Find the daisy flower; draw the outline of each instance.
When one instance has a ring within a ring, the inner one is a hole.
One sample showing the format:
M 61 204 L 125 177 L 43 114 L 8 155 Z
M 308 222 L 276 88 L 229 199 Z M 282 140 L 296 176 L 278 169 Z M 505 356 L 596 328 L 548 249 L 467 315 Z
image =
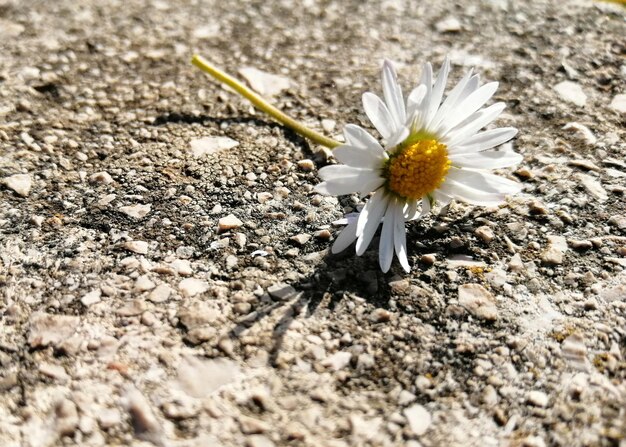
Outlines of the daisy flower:
M 478 76 L 469 71 L 444 98 L 444 91 L 451 65 L 447 58 L 435 79 L 430 63 L 425 64 L 419 85 L 404 99 L 393 65 L 385 60 L 382 71 L 383 99 L 370 92 L 363 94 L 363 106 L 367 116 L 382 138 L 382 144 L 360 126 L 349 124 L 344 129 L 345 143 L 333 150 L 333 156 L 341 163 L 320 168 L 319 175 L 323 182 L 316 186 L 317 192 L 337 196 L 357 193 L 362 197 L 370 196 L 358 216 L 346 219 L 347 225 L 339 235 L 332 248 L 333 253 L 341 252 L 356 240 L 356 254 L 361 256 L 366 250 L 382 222 L 379 251 L 379 262 L 383 273 L 389 270 L 395 253 L 403 269 L 410 272 L 407 254 L 405 222 L 425 216 L 436 202 L 444 205 L 455 199 L 474 205 L 493 206 L 503 203 L 506 195 L 520 192 L 521 186 L 517 183 L 493 174 L 489 170 L 513 166 L 522 161 L 522 156 L 510 150 L 494 149 L 516 136 L 517 130 L 511 127 L 480 131 L 497 117 L 506 106 L 500 102 L 483 108 L 498 88 L 497 81 L 480 85 Z

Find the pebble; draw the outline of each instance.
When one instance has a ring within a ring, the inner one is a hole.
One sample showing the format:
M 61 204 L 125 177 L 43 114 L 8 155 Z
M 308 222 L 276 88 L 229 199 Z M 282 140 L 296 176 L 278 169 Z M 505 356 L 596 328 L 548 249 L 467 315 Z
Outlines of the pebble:
M 403 412 L 409 424 L 410 429 L 415 435 L 420 436 L 424 434 L 427 430 L 431 424 L 432 419 L 430 414 L 421 404 L 415 404 L 410 407 L 406 408 Z
M 20 196 L 27 197 L 30 193 L 32 186 L 32 179 L 30 174 L 17 174 L 4 178 L 2 182 L 10 189 Z
M 123 206 L 119 207 L 119 210 L 126 215 L 135 219 L 140 219 L 146 216 L 151 210 L 151 204 L 138 204 L 134 205 Z
M 563 263 L 564 259 L 564 254 L 567 250 L 568 246 L 565 237 L 551 235 L 553 236 L 547 236 L 548 240 L 548 248 L 542 252 L 540 257 L 542 262 L 547 265 L 559 265 Z
M 527 396 L 527 401 L 531 404 L 540 407 L 544 408 L 548 406 L 549 399 L 547 394 L 541 391 L 534 390 L 529 392 Z
M 626 215 L 612 215 L 608 220 L 608 224 L 609 224 L 616 227 L 621 230 L 625 230 L 626 228 Z
M 376 308 L 370 315 L 370 321 L 377 323 L 389 322 L 390 321 L 392 317 L 392 313 L 385 309 L 381 308 Z
M 78 326 L 80 319 L 74 316 L 55 315 L 39 312 L 34 312 L 29 321 L 29 332 L 28 343 L 33 348 L 49 346 L 57 346 L 63 341 L 71 336 Z
M 108 172 L 102 171 L 103 172 L 98 172 L 93 174 L 89 177 L 89 181 L 92 183 L 98 183 L 107 185 L 112 183 L 114 181 L 110 174 Z
M 218 233 L 224 232 L 241 227 L 244 223 L 234 215 L 230 214 L 218 220 Z
M 331 133 L 335 130 L 336 125 L 336 121 L 332 119 L 322 119 L 321 121 L 321 125 L 324 131 L 330 134 Z
M 622 114 L 626 114 L 626 94 L 619 94 L 615 96 L 611 102 L 609 107 L 614 110 Z
M 168 300 L 171 294 L 172 290 L 167 284 L 160 284 L 152 290 L 148 296 L 148 300 L 154 303 L 160 303 L 164 302 Z
M 491 293 L 480 284 L 464 284 L 458 287 L 459 300 L 459 304 L 474 316 L 480 319 L 490 321 L 494 321 L 497 319 L 498 313 L 495 299 Z
M 297 164 L 300 169 L 306 172 L 308 172 L 312 171 L 315 167 L 315 165 L 313 161 L 309 159 L 298 160 Z
M 339 351 L 323 360 L 321 365 L 329 368 L 335 371 L 339 371 L 345 367 L 349 364 L 352 357 L 352 353 L 345 351 Z
M 579 84 L 571 81 L 564 81 L 557 84 L 553 87 L 556 92 L 562 100 L 572 103 L 580 107 L 584 106 L 586 103 L 587 97 Z
M 301 246 L 305 245 L 311 238 L 312 236 L 309 234 L 303 233 L 291 237 L 290 240 Z
M 143 292 L 154 289 L 156 285 L 149 277 L 148 275 L 142 275 L 137 278 L 134 283 L 133 290 L 140 293 Z
M 148 253 L 148 242 L 144 241 L 138 241 L 134 240 L 132 241 L 128 241 L 123 244 L 122 247 L 127 250 L 138 254 L 142 254 L 144 255 Z
M 193 269 L 190 261 L 186 259 L 177 259 L 169 263 L 169 264 L 179 275 L 184 276 L 189 276 L 193 274 Z
M 136 299 L 131 301 L 115 311 L 115 314 L 121 316 L 126 317 L 137 316 L 142 314 L 146 309 L 146 305 L 144 301 L 140 299 Z
M 435 29 L 440 33 L 457 32 L 461 31 L 461 23 L 457 18 L 453 17 L 448 17 L 440 21 L 435 24 Z
M 239 74 L 247 81 L 251 88 L 263 96 L 270 97 L 274 96 L 291 87 L 291 80 L 285 77 L 265 72 L 252 67 L 244 67 L 239 70 Z
M 239 145 L 239 142 L 228 137 L 220 136 L 215 137 L 206 137 L 190 141 L 190 149 L 193 156 L 197 158 L 204 156 L 213 154 L 222 150 L 226 150 L 231 149 Z
M 295 288 L 290 285 L 283 283 L 278 283 L 271 286 L 267 289 L 268 294 L 273 298 L 277 300 L 286 300 L 294 296 L 297 292 Z
M 184 297 L 192 297 L 205 292 L 210 288 L 207 282 L 199 279 L 193 278 L 186 278 L 179 282 L 178 288 Z
M 590 175 L 582 173 L 578 173 L 576 176 L 588 192 L 595 198 L 602 202 L 606 201 L 608 198 L 608 194 L 600 182 L 595 178 Z
M 475 231 L 475 235 L 480 238 L 483 242 L 488 243 L 490 243 L 495 237 L 493 230 L 488 226 L 484 225 L 484 226 L 477 227 Z
M 96 289 L 86 294 L 81 298 L 81 302 L 84 306 L 88 307 L 101 301 L 101 295 L 102 293 L 100 289 Z
M 268 201 L 273 199 L 273 195 L 271 193 L 267 192 L 261 192 L 257 194 L 257 201 L 262 204 L 263 204 Z

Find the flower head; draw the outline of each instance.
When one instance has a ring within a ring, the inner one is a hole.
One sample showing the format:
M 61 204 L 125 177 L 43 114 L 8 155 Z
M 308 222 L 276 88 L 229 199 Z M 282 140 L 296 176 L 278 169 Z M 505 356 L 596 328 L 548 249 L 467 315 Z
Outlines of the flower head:
M 349 124 L 344 129 L 346 143 L 336 148 L 332 153 L 341 164 L 321 168 L 319 174 L 323 181 L 316 188 L 319 192 L 331 195 L 342 195 L 358 193 L 363 197 L 371 195 L 360 214 L 347 220 L 348 225 L 337 238 L 332 248 L 333 253 L 341 252 L 356 240 L 356 252 L 359 256 L 364 253 L 382 221 L 379 253 L 379 263 L 383 272 L 388 272 L 395 253 L 404 271 L 410 271 L 407 255 L 405 222 L 425 216 L 436 201 L 444 205 L 455 199 L 477 205 L 493 206 L 503 203 L 506 195 L 519 192 L 522 188 L 516 182 L 491 174 L 488 170 L 517 165 L 523 157 L 511 150 L 493 149 L 514 137 L 518 130 L 510 127 L 479 131 L 493 121 L 506 107 L 500 102 L 487 107 L 483 107 L 496 91 L 498 83 L 492 82 L 479 86 L 479 77 L 470 70 L 444 98 L 444 92 L 451 64 L 446 60 L 434 80 L 431 64 L 425 64 L 419 85 L 408 96 L 405 102 L 393 65 L 385 60 L 382 71 L 383 99 L 370 92 L 363 94 L 363 105 L 366 114 L 382 137 L 382 145 L 363 128 Z

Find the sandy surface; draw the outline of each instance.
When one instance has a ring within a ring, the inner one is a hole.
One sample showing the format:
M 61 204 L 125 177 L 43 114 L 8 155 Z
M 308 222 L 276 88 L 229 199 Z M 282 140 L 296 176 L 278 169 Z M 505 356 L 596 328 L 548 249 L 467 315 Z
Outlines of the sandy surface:
M 0 0 L 0 446 L 131 446 L 626 446 L 626 265 L 625 156 L 626 7 L 588 1 L 510 1 L 504 0 L 415 2 L 305 1 L 54 1 Z M 380 274 L 375 248 L 360 257 L 328 254 L 337 229 L 330 224 L 358 204 L 357 198 L 321 198 L 312 189 L 327 158 L 318 148 L 251 109 L 247 102 L 211 81 L 188 63 L 195 51 L 232 73 L 251 78 L 282 110 L 335 138 L 347 122 L 367 125 L 359 100 L 364 90 L 380 91 L 378 70 L 384 57 L 395 60 L 406 92 L 412 87 L 425 60 L 438 65 L 450 53 L 455 81 L 472 65 L 486 79 L 501 82 L 496 98 L 509 106 L 497 124 L 521 129 L 513 144 L 525 158 L 518 170 L 501 173 L 524 183 L 524 192 L 501 207 L 488 209 L 453 204 L 441 214 L 408 226 L 410 275 L 394 264 L 389 275 Z M 263 76 L 247 67 L 280 76 L 266 83 Z

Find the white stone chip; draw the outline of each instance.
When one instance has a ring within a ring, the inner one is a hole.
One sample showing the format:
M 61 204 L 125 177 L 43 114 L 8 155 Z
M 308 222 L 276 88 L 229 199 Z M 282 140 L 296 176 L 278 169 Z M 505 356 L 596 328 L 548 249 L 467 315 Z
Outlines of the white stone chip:
M 589 193 L 593 197 L 601 202 L 608 200 L 608 194 L 600 182 L 600 181 L 588 174 L 579 173 L 576 177 L 577 177 L 585 188 Z
M 229 215 L 218 220 L 218 233 L 224 232 L 229 230 L 238 228 L 242 226 L 243 222 L 234 215 L 229 213 Z
M 436 23 L 435 27 L 438 33 L 456 32 L 461 31 L 461 23 L 457 18 L 453 17 L 448 17 Z
M 84 306 L 88 307 L 101 301 L 101 291 L 100 289 L 96 289 L 86 294 L 81 298 L 81 302 Z
M 582 88 L 579 84 L 571 81 L 563 81 L 553 87 L 556 92 L 562 100 L 569 102 L 581 107 L 586 104 L 587 97 Z
M 459 304 L 474 316 L 482 320 L 493 321 L 497 319 L 497 308 L 495 303 L 495 299 L 491 293 L 480 284 L 464 284 L 458 287 L 459 299 Z
M 204 156 L 213 154 L 219 151 L 231 149 L 239 145 L 239 142 L 228 137 L 220 136 L 215 137 L 205 137 L 193 140 L 190 143 L 190 149 L 194 157 L 198 158 Z
M 209 286 L 207 282 L 196 278 L 187 278 L 180 281 L 178 288 L 185 297 L 192 297 L 205 292 L 208 290 Z
M 340 351 L 323 360 L 322 365 L 328 367 L 333 370 L 337 371 L 342 369 L 348 365 L 351 359 L 352 355 L 350 352 L 344 351 Z
M 626 94 L 617 94 L 613 99 L 610 104 L 610 108 L 622 114 L 626 114 Z
M 239 70 L 240 75 L 246 80 L 253 90 L 264 96 L 270 97 L 274 96 L 291 87 L 292 81 L 285 77 L 265 72 L 252 67 L 245 67 Z
M 128 241 L 123 244 L 123 248 L 129 251 L 139 254 L 144 254 L 144 255 L 148 253 L 148 242 L 144 241 Z
M 422 435 L 426 432 L 430 425 L 432 420 L 430 413 L 420 404 L 416 404 L 404 410 L 404 414 L 408 421 L 409 426 L 414 434 L 418 436 Z
M 118 209 L 123 213 L 131 217 L 136 219 L 140 219 L 146 216 L 151 210 L 151 204 L 135 204 L 137 205 L 122 206 Z
M 3 183 L 10 189 L 19 195 L 23 197 L 27 197 L 30 193 L 32 186 L 32 177 L 28 174 L 16 174 L 3 179 Z

